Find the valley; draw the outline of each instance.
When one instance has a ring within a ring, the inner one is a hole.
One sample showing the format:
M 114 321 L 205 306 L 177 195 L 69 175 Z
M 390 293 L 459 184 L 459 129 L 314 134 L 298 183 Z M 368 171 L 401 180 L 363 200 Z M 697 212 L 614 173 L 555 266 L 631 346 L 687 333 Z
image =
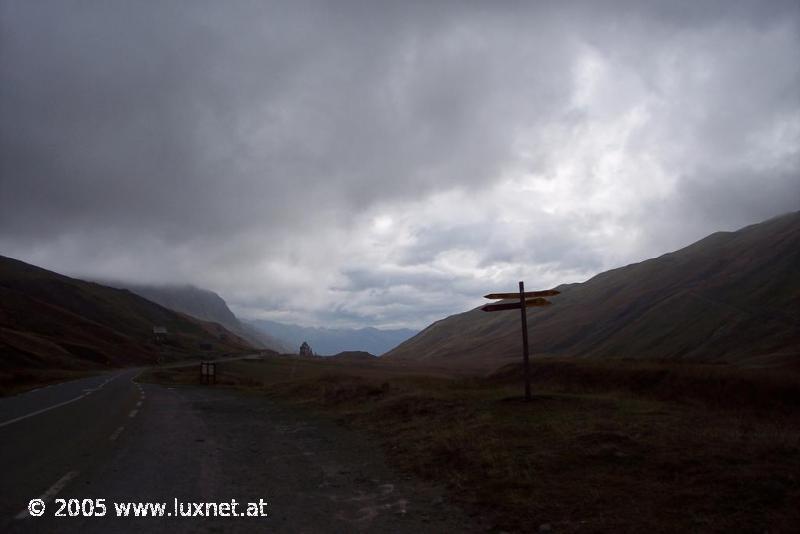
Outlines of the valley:
M 7 258 L 0 262 L 3 397 L 0 401 L 0 435 L 8 480 L 20 482 L 3 488 L 0 526 L 6 531 L 139 531 L 141 519 L 85 518 L 66 525 L 25 515 L 25 503 L 34 495 L 88 497 L 97 494 L 124 501 L 203 495 L 219 500 L 269 494 L 271 514 L 267 520 L 206 518 L 202 528 L 245 532 L 262 528 L 281 531 L 546 532 L 791 531 L 800 511 L 800 376 L 797 321 L 800 214 L 793 213 L 726 234 L 715 234 L 684 249 L 651 260 L 602 273 L 583 283 L 562 286 L 551 307 L 530 309 L 533 400 L 523 402 L 518 315 L 514 311 L 488 314 L 476 309 L 438 321 L 379 357 L 355 349 L 331 357 L 286 355 L 270 349 L 233 314 L 219 295 L 192 287 L 122 290 L 70 278 Z M 199 523 L 167 517 L 147 520 L 164 530 L 195 532 Z M 197 361 L 216 361 L 214 386 L 203 382 Z M 45 452 L 49 444 L 63 435 L 58 454 Z
M 438 2 L 274 1 L 0 0 L 0 534 L 101 533 L 474 534 L 797 534 L 800 524 L 800 0 Z

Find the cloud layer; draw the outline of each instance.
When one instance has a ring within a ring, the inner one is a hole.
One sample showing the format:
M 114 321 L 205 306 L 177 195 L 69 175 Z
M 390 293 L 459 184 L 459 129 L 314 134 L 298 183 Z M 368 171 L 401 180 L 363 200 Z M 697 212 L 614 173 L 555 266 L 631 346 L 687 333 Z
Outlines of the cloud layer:
M 800 9 L 796 2 L 641 2 L 536 4 L 320 2 L 2 2 L 0 10 L 0 253 L 80 276 L 151 282 L 190 282 L 219 291 L 239 314 L 324 326 L 420 326 L 477 304 L 485 291 L 512 289 L 519 278 L 538 288 L 584 279 L 596 272 L 675 249 L 718 229 L 733 229 L 800 206 Z

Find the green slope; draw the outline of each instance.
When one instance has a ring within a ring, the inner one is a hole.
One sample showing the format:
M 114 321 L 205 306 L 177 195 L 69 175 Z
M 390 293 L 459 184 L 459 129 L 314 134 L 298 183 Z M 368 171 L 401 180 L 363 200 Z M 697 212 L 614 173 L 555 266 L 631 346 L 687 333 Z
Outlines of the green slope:
M 13 259 L 0 256 L 0 369 L 6 370 L 59 368 L 63 369 L 92 368 L 153 363 L 159 360 L 176 359 L 199 354 L 210 349 L 219 352 L 249 349 L 248 343 L 217 324 L 204 322 L 170 310 L 125 290 L 120 290 L 60 275 Z M 164 343 L 156 343 L 153 337 L 153 326 L 165 326 L 169 333 Z
M 797 365 L 800 360 L 800 212 L 795 212 L 732 232 L 716 233 L 684 249 L 642 262 L 602 273 L 583 283 L 563 286 L 561 295 L 552 299 L 555 305 L 545 308 L 532 308 L 529 312 L 529 333 L 533 350 L 536 354 L 612 358 L 665 358 L 761 365 L 772 364 Z M 390 359 L 424 361 L 470 366 L 495 366 L 520 356 L 519 314 L 515 311 L 492 313 L 473 310 L 437 322 L 384 356 Z

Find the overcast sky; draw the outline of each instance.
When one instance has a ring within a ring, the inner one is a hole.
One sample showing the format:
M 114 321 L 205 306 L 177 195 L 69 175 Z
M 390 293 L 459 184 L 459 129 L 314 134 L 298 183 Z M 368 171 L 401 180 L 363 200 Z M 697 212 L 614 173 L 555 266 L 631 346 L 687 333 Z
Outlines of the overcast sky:
M 599 272 L 677 249 L 717 230 L 731 230 L 800 207 L 800 3 L 794 1 L 425 2 L 203 1 L 0 1 L 0 253 L 75 276 L 153 283 L 191 283 L 220 292 L 238 315 L 325 326 L 418 327 L 480 304 L 486 291 L 513 290 L 522 278 L 531 289 L 584 280 Z

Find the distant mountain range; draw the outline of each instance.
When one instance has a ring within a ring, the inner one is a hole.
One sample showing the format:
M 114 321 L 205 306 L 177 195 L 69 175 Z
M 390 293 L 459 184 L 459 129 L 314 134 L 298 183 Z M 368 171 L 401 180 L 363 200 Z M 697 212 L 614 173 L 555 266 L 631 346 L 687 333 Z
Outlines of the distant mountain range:
M 718 232 L 676 252 L 600 274 L 583 283 L 560 286 L 562 294 L 552 298 L 553 306 L 528 309 L 530 343 L 534 356 L 551 355 L 599 358 L 643 358 L 735 363 L 742 365 L 779 365 L 800 368 L 800 212 L 795 212 L 732 232 Z M 408 360 L 458 366 L 494 367 L 522 358 L 519 311 L 487 312 L 476 309 L 440 320 L 383 356 L 390 360 Z M 515 288 L 486 287 L 487 293 Z M 528 289 L 537 289 L 530 279 Z
M 236 317 L 222 297 L 212 291 L 189 285 L 146 285 L 121 282 L 103 282 L 111 286 L 127 289 L 145 298 L 170 309 L 184 313 L 203 320 L 219 323 L 229 330 L 236 333 L 256 347 L 266 348 L 282 353 L 297 353 L 301 343 L 306 340 L 316 353 L 322 355 L 331 355 L 346 351 L 364 351 L 374 354 L 382 354 L 415 334 L 415 330 L 384 330 L 372 328 L 354 329 L 335 329 L 303 327 L 264 320 L 252 321 L 243 321 Z
M 308 342 L 316 354 L 323 355 L 334 355 L 342 352 L 357 351 L 363 351 L 377 355 L 381 355 L 416 334 L 416 330 L 404 329 L 389 329 L 385 330 L 373 328 L 349 329 L 337 329 L 306 327 L 281 323 L 267 320 L 251 320 L 247 323 L 262 332 L 290 343 L 293 347 L 292 353 L 296 353 L 303 341 Z
M 234 315 L 223 298 L 214 292 L 206 289 L 202 289 L 191 285 L 147 285 L 119 282 L 104 282 L 108 285 L 127 289 L 147 299 L 170 309 L 184 313 L 203 320 L 219 323 L 229 330 L 236 333 L 255 347 L 268 349 L 283 353 L 290 352 L 294 349 L 287 343 L 242 322 Z
M 150 364 L 204 354 L 247 350 L 252 348 L 248 342 L 219 324 L 203 321 L 164 307 L 131 292 L 65 276 L 10 258 L 0 256 L 0 374 L 42 369 L 88 369 Z M 156 336 L 153 327 L 166 332 Z

